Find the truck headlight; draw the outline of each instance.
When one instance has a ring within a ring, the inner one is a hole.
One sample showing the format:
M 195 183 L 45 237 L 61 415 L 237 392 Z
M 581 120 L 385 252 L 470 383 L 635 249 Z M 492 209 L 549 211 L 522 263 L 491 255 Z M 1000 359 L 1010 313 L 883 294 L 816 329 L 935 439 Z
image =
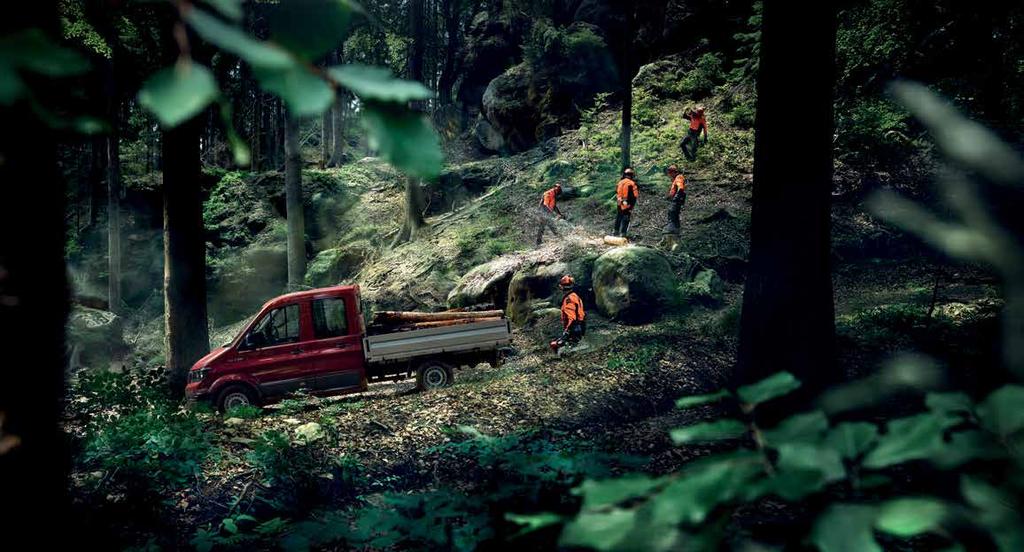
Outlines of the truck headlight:
M 205 379 L 210 370 L 208 367 L 204 367 L 197 370 L 193 370 L 189 372 L 189 377 L 188 379 L 189 383 L 196 383 L 200 382 Z

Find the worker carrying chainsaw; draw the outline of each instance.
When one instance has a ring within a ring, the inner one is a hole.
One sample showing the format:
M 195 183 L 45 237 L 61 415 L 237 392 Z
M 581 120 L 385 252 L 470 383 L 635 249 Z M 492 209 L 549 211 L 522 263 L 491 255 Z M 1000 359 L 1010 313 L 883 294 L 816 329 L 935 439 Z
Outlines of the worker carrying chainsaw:
M 689 120 L 690 124 L 687 134 L 682 140 L 680 144 L 682 151 L 688 160 L 692 161 L 696 160 L 698 145 L 698 139 L 703 131 L 703 140 L 702 144 L 706 144 L 708 139 L 707 126 L 704 109 L 702 106 L 698 106 L 692 110 L 688 110 L 683 114 L 683 118 Z
M 561 305 L 561 319 L 563 327 L 563 332 L 561 336 L 550 343 L 550 347 L 557 353 L 565 345 L 576 345 L 586 333 L 585 318 L 586 316 L 582 301 L 578 293 L 574 290 L 575 282 L 571 275 L 564 275 L 560 280 L 559 285 L 563 293 L 563 297 Z
M 559 236 L 555 223 L 556 217 L 562 219 L 566 218 L 559 209 L 556 202 L 562 193 L 562 181 L 557 181 L 555 186 L 543 193 L 539 207 L 538 224 L 536 243 L 538 246 L 541 244 L 543 235 L 546 229 L 550 230 L 555 236 Z
M 671 179 L 671 184 L 667 196 L 670 205 L 667 216 L 667 224 L 665 230 L 665 234 L 678 234 L 680 230 L 680 214 L 686 200 L 686 179 L 677 166 L 673 164 L 666 169 L 667 176 Z
M 616 191 L 617 209 L 614 231 L 613 235 L 616 236 L 626 237 L 630 221 L 631 213 L 636 204 L 639 193 L 635 172 L 631 167 L 626 167 L 623 171 L 623 178 L 618 182 Z

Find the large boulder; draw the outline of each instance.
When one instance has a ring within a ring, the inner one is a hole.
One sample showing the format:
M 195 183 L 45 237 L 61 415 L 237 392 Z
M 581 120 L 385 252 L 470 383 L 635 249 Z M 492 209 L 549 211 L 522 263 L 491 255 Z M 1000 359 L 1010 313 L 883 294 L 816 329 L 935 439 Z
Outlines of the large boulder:
M 562 275 L 569 273 L 569 267 L 566 263 L 558 262 L 550 264 L 533 266 L 517 271 L 510 280 L 507 293 L 506 314 L 512 322 L 518 325 L 523 325 L 534 318 L 535 311 L 539 308 L 550 307 L 557 304 L 558 282 Z
M 507 145 L 503 136 L 481 114 L 477 118 L 472 130 L 473 134 L 476 138 L 479 145 L 482 150 L 489 153 L 502 153 L 507 149 Z
M 528 64 L 522 63 L 510 68 L 489 83 L 483 95 L 482 102 L 483 112 L 491 126 L 502 136 L 510 150 L 518 152 L 526 150 L 537 142 L 536 129 L 539 121 L 537 111 L 530 101 L 530 89 L 532 73 Z
M 67 321 L 68 341 L 70 347 L 69 366 L 72 370 L 83 368 L 106 368 L 110 366 L 111 361 L 123 354 L 126 348 L 123 336 L 123 319 L 112 312 L 77 305 L 72 308 Z
M 724 283 L 715 270 L 711 269 L 706 269 L 697 273 L 693 280 L 685 283 L 681 286 L 682 295 L 688 303 L 709 306 L 715 306 L 720 304 L 724 297 Z
M 454 87 L 454 93 L 460 104 L 464 105 L 473 115 L 479 109 L 484 92 L 492 80 L 520 59 L 524 34 L 529 30 L 532 21 L 519 10 L 505 10 L 499 9 L 479 12 L 470 23 L 460 54 L 462 58 L 460 75 Z
M 599 310 L 608 318 L 627 323 L 641 323 L 649 321 L 676 305 L 678 297 L 676 278 L 669 262 L 663 254 L 651 248 L 632 246 L 614 248 L 602 255 L 595 262 L 592 276 L 596 303 Z
M 487 160 L 467 163 L 449 168 L 443 172 L 437 180 L 426 187 L 426 191 L 428 195 L 428 208 L 427 213 L 431 215 L 449 211 L 458 206 L 482 194 L 491 186 L 497 182 L 501 173 L 501 165 Z
M 456 308 L 487 304 L 502 305 L 506 303 L 509 284 L 514 274 L 523 264 L 523 259 L 518 257 L 500 257 L 487 263 L 475 267 L 464 275 L 448 295 L 447 302 L 449 307 Z

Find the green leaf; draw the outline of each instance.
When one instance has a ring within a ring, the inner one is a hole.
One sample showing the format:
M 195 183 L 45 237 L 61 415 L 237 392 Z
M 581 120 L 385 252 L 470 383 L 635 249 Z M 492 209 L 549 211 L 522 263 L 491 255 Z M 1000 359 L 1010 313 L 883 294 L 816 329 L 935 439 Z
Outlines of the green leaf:
M 943 443 L 940 451 L 933 455 L 930 459 L 932 463 L 944 469 L 953 469 L 973 460 L 984 459 L 988 460 L 1006 457 L 1006 450 L 996 440 L 992 434 L 978 430 L 969 430 L 953 433 L 948 443 Z
M 900 537 L 910 537 L 936 529 L 947 516 L 948 508 L 946 504 L 940 500 L 929 498 L 901 498 L 884 503 L 880 508 L 878 517 L 875 522 L 875 527 L 881 531 Z
M 669 434 L 673 442 L 677 445 L 699 442 L 713 441 L 740 437 L 746 434 L 748 427 L 740 421 L 729 419 L 724 419 L 711 422 L 700 423 L 684 427 L 672 429 Z
M 433 97 L 434 93 L 418 82 L 395 78 L 388 69 L 356 64 L 328 68 L 328 74 L 340 84 L 353 92 L 366 101 L 375 101 L 405 103 L 416 100 L 425 100 Z
M 879 510 L 874 506 L 847 504 L 836 504 L 829 507 L 815 522 L 811 536 L 811 541 L 818 547 L 821 552 L 882 552 L 882 548 L 875 541 L 872 529 Z
M 617 478 L 602 480 L 587 480 L 574 490 L 574 494 L 583 496 L 582 510 L 595 510 L 603 507 L 617 505 L 625 501 L 647 495 L 655 488 L 664 482 L 661 478 L 652 478 L 642 475 L 626 475 Z
M 229 533 L 234 534 L 238 533 L 238 528 L 234 519 L 228 518 L 222 519 L 222 525 Z
M 13 104 L 27 94 L 28 90 L 18 73 L 13 67 L 0 63 L 0 105 L 9 106 Z
M 86 58 L 75 51 L 60 46 L 39 29 L 32 28 L 0 38 L 0 64 L 8 65 L 50 77 L 61 77 L 79 75 L 89 71 L 90 65 Z
M 881 468 L 911 460 L 928 458 L 941 449 L 943 444 L 943 432 L 946 427 L 944 416 L 932 413 L 925 413 L 906 418 L 898 419 L 889 423 L 887 433 L 881 436 L 877 447 L 868 454 L 864 461 L 864 465 L 869 468 Z
M 523 515 L 511 513 L 505 513 L 505 519 L 510 522 L 523 526 L 512 538 L 518 537 L 556 524 L 562 523 L 564 519 L 561 515 L 549 512 L 542 512 L 544 513 Z
M 843 422 L 831 429 L 826 437 L 826 443 L 844 458 L 853 459 L 866 452 L 878 439 L 878 428 L 873 424 L 866 422 Z
M 711 403 L 730 396 L 729 392 L 726 390 L 722 390 L 715 393 L 682 397 L 675 402 L 676 407 L 682 409 L 701 405 Z
M 251 152 L 248 146 L 238 133 L 234 126 L 233 119 L 233 109 L 230 102 L 221 102 L 220 107 L 220 112 L 226 135 L 234 157 L 235 164 L 242 167 L 246 167 L 250 165 L 251 161 Z
M 172 128 L 196 116 L 218 97 L 219 91 L 213 76 L 207 68 L 195 63 L 184 63 L 163 69 L 150 77 L 144 84 L 138 95 L 138 100 L 143 107 L 152 112 L 164 128 Z
M 594 549 L 600 551 L 606 551 L 618 549 L 635 524 L 636 514 L 634 510 L 613 509 L 607 512 L 583 512 L 574 520 L 567 524 L 560 537 L 559 544 L 564 547 L 581 547 Z
M 977 412 L 983 426 L 987 429 L 1002 436 L 1008 436 L 1024 428 L 1024 386 L 1011 384 L 1004 386 L 990 394 L 979 406 Z
M 741 401 L 747 404 L 756 405 L 787 394 L 800 387 L 800 383 L 791 373 L 783 371 L 775 374 L 767 378 L 756 383 L 741 387 L 736 391 Z
M 964 393 L 960 392 L 950 392 L 948 393 L 928 393 L 926 396 L 926 404 L 929 409 L 936 412 L 947 413 L 970 412 L 972 411 L 974 404 L 970 397 Z
M 258 67 L 267 70 L 287 70 L 299 65 L 288 52 L 277 46 L 270 43 L 257 40 L 251 37 L 239 28 L 227 24 L 201 10 L 193 9 L 186 16 L 186 20 L 189 24 L 202 38 L 228 52 L 235 54 L 254 67 Z
M 321 78 L 309 72 L 305 67 L 294 66 L 289 69 L 272 71 L 254 67 L 254 73 L 263 88 L 280 96 L 287 105 L 291 115 L 299 118 L 319 115 L 329 107 L 334 99 L 334 93 L 330 86 Z
M 397 107 L 374 103 L 365 105 L 362 114 L 362 121 L 369 135 L 369 145 L 377 151 L 384 160 L 410 175 L 427 179 L 434 179 L 440 174 L 443 157 L 438 137 L 433 128 L 425 117 Z
M 845 469 L 838 451 L 802 443 L 782 445 L 779 449 L 779 457 L 776 465 L 780 479 L 768 488 L 788 500 L 795 500 L 818 491 L 827 484 L 845 478 Z
M 241 0 L 202 0 L 207 4 L 229 19 L 236 21 L 241 20 L 244 14 Z
M 676 525 L 682 522 L 696 525 L 702 523 L 710 512 L 719 505 L 745 495 L 751 487 L 764 473 L 764 465 L 759 454 L 748 451 L 713 456 L 691 463 L 682 473 L 680 477 L 668 485 L 648 501 L 642 508 L 644 515 L 650 515 L 652 523 L 659 525 Z
M 309 60 L 317 59 L 341 44 L 346 36 L 355 6 L 351 3 L 344 0 L 306 0 L 281 2 L 272 6 L 269 16 L 269 24 L 273 40 L 286 48 L 303 56 Z
M 766 442 L 770 445 L 776 447 L 784 443 L 809 442 L 819 442 L 828 427 L 828 420 L 822 411 L 814 411 L 809 413 L 799 414 L 786 419 L 773 428 L 762 431 Z

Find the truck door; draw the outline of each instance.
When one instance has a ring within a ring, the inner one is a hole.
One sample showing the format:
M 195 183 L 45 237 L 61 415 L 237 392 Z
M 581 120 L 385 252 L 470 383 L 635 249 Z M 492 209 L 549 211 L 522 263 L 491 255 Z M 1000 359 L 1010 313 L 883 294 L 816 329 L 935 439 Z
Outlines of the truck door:
M 313 338 L 307 346 L 310 351 L 315 351 L 316 363 L 316 388 L 319 392 L 360 388 L 364 382 L 365 376 L 360 325 L 357 320 L 358 310 L 352 301 L 352 297 L 330 297 L 314 298 L 311 302 Z
M 304 388 L 314 388 L 314 359 L 312 353 L 305 348 L 301 338 L 301 312 L 299 302 L 270 310 L 261 318 L 243 338 L 238 350 L 238 354 L 248 373 L 256 379 L 263 393 L 268 396 L 278 396 Z

